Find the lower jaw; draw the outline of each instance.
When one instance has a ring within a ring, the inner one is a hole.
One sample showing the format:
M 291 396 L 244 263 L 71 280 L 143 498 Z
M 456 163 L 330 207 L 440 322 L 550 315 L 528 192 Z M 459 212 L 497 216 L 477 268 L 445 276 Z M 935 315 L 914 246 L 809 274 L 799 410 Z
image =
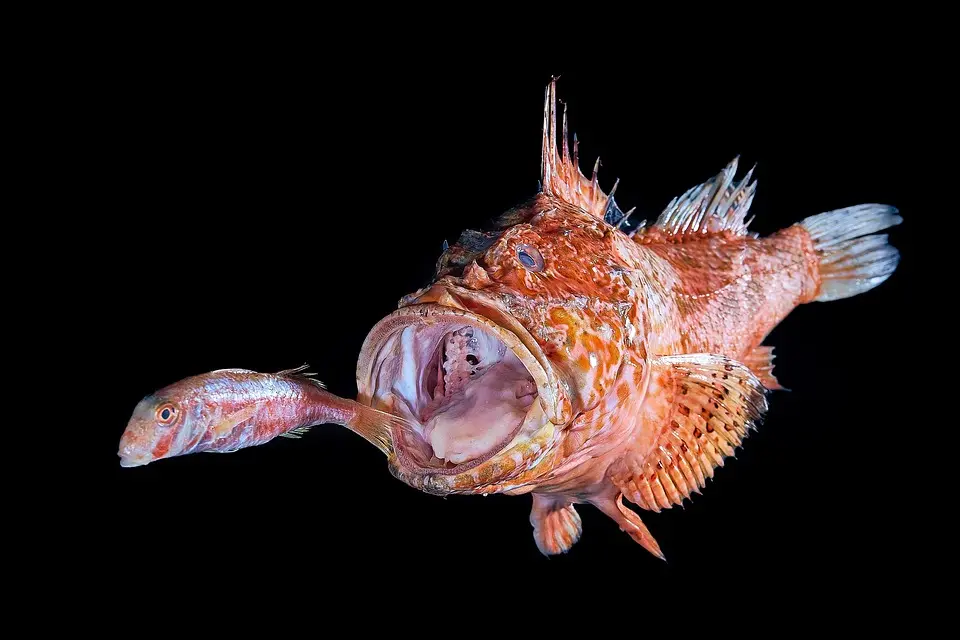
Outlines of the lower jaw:
M 394 434 L 394 449 L 400 464 L 408 473 L 415 475 L 456 475 L 471 470 L 502 452 L 513 441 L 523 428 L 524 420 L 505 438 L 489 451 L 477 457 L 458 464 L 441 466 L 425 466 L 415 461 L 409 451 L 411 446 L 405 439 L 410 437 L 405 434 Z
M 152 461 L 148 458 L 128 458 L 120 457 L 120 466 L 124 468 L 130 468 L 134 467 L 143 466 Z

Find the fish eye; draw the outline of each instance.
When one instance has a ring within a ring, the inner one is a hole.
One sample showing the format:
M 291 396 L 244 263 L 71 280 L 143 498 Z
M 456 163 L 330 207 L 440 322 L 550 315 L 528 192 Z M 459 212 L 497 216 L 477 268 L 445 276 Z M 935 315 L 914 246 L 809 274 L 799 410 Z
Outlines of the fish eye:
M 166 403 L 157 408 L 156 416 L 157 421 L 162 424 L 170 424 L 176 419 L 177 411 L 175 405 L 168 403 Z
M 544 265 L 543 259 L 540 253 L 536 248 L 526 244 L 520 244 L 517 249 L 517 256 L 523 267 L 529 271 L 538 272 L 542 270 Z

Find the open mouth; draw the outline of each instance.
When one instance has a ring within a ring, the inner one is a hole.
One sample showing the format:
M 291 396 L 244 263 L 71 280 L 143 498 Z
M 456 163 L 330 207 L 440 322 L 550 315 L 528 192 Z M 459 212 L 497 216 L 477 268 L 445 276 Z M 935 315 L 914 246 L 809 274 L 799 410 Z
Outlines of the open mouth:
M 372 343 L 364 348 L 367 376 L 363 375 L 363 362 L 359 370 L 362 402 L 366 394 L 373 406 L 402 416 L 417 424 L 414 432 L 394 433 L 395 452 L 404 466 L 422 473 L 456 474 L 482 463 L 543 426 L 547 419 L 539 401 L 540 388 L 531 368 L 537 373 L 536 362 L 512 335 L 485 319 L 459 310 L 431 305 L 432 315 L 409 313 L 390 316 L 374 329 Z

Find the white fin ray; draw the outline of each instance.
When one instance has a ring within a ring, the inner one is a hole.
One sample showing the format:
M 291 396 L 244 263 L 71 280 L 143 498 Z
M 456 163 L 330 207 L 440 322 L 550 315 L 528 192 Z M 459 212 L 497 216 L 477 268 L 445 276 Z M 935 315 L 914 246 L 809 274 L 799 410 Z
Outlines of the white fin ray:
M 317 373 L 306 371 L 310 368 L 310 364 L 303 364 L 298 367 L 277 372 L 275 375 L 280 376 L 299 378 L 303 378 L 307 380 L 322 389 L 326 389 L 326 385 L 320 380 L 316 378 Z
M 547 86 L 544 105 L 541 165 L 541 192 L 578 207 L 598 219 L 618 228 L 626 217 L 615 202 L 614 195 L 620 180 L 616 180 L 609 194 L 600 189 L 598 182 L 599 158 L 595 162 L 591 178 L 587 178 L 579 169 L 579 144 L 574 133 L 572 156 L 568 144 L 568 130 L 565 104 L 562 118 L 561 139 L 557 133 L 556 78 Z
M 823 213 L 806 218 L 800 223 L 808 232 L 820 257 L 819 267 L 821 283 L 817 301 L 831 301 L 854 296 L 874 288 L 889 278 L 899 264 L 899 251 L 889 244 L 887 235 L 870 235 L 901 223 L 902 219 L 895 207 L 879 204 L 863 204 Z
M 747 235 L 749 222 L 745 222 L 746 216 L 752 203 L 757 187 L 756 181 L 751 182 L 754 169 L 750 170 L 740 182 L 734 183 L 739 157 L 732 160 L 716 177 L 690 189 L 681 196 L 672 200 L 661 214 L 653 227 L 672 235 L 683 235 L 702 234 L 729 231 L 738 235 Z

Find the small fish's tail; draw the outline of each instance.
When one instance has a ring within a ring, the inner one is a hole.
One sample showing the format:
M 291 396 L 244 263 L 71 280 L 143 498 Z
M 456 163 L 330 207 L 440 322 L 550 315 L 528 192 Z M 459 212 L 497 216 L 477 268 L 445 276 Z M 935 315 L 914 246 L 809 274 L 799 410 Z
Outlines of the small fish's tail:
M 851 297 L 867 291 L 879 285 L 892 275 L 899 263 L 899 251 L 889 244 L 887 235 L 870 235 L 901 223 L 902 219 L 894 207 L 877 204 L 864 204 L 823 213 L 806 218 L 800 223 L 810 235 L 820 259 L 820 270 L 821 286 L 815 301 L 829 301 Z
M 388 456 L 394 445 L 393 438 L 401 432 L 415 433 L 415 425 L 402 417 L 379 411 L 356 402 L 357 413 L 355 418 L 349 422 L 346 426 L 363 437 Z

